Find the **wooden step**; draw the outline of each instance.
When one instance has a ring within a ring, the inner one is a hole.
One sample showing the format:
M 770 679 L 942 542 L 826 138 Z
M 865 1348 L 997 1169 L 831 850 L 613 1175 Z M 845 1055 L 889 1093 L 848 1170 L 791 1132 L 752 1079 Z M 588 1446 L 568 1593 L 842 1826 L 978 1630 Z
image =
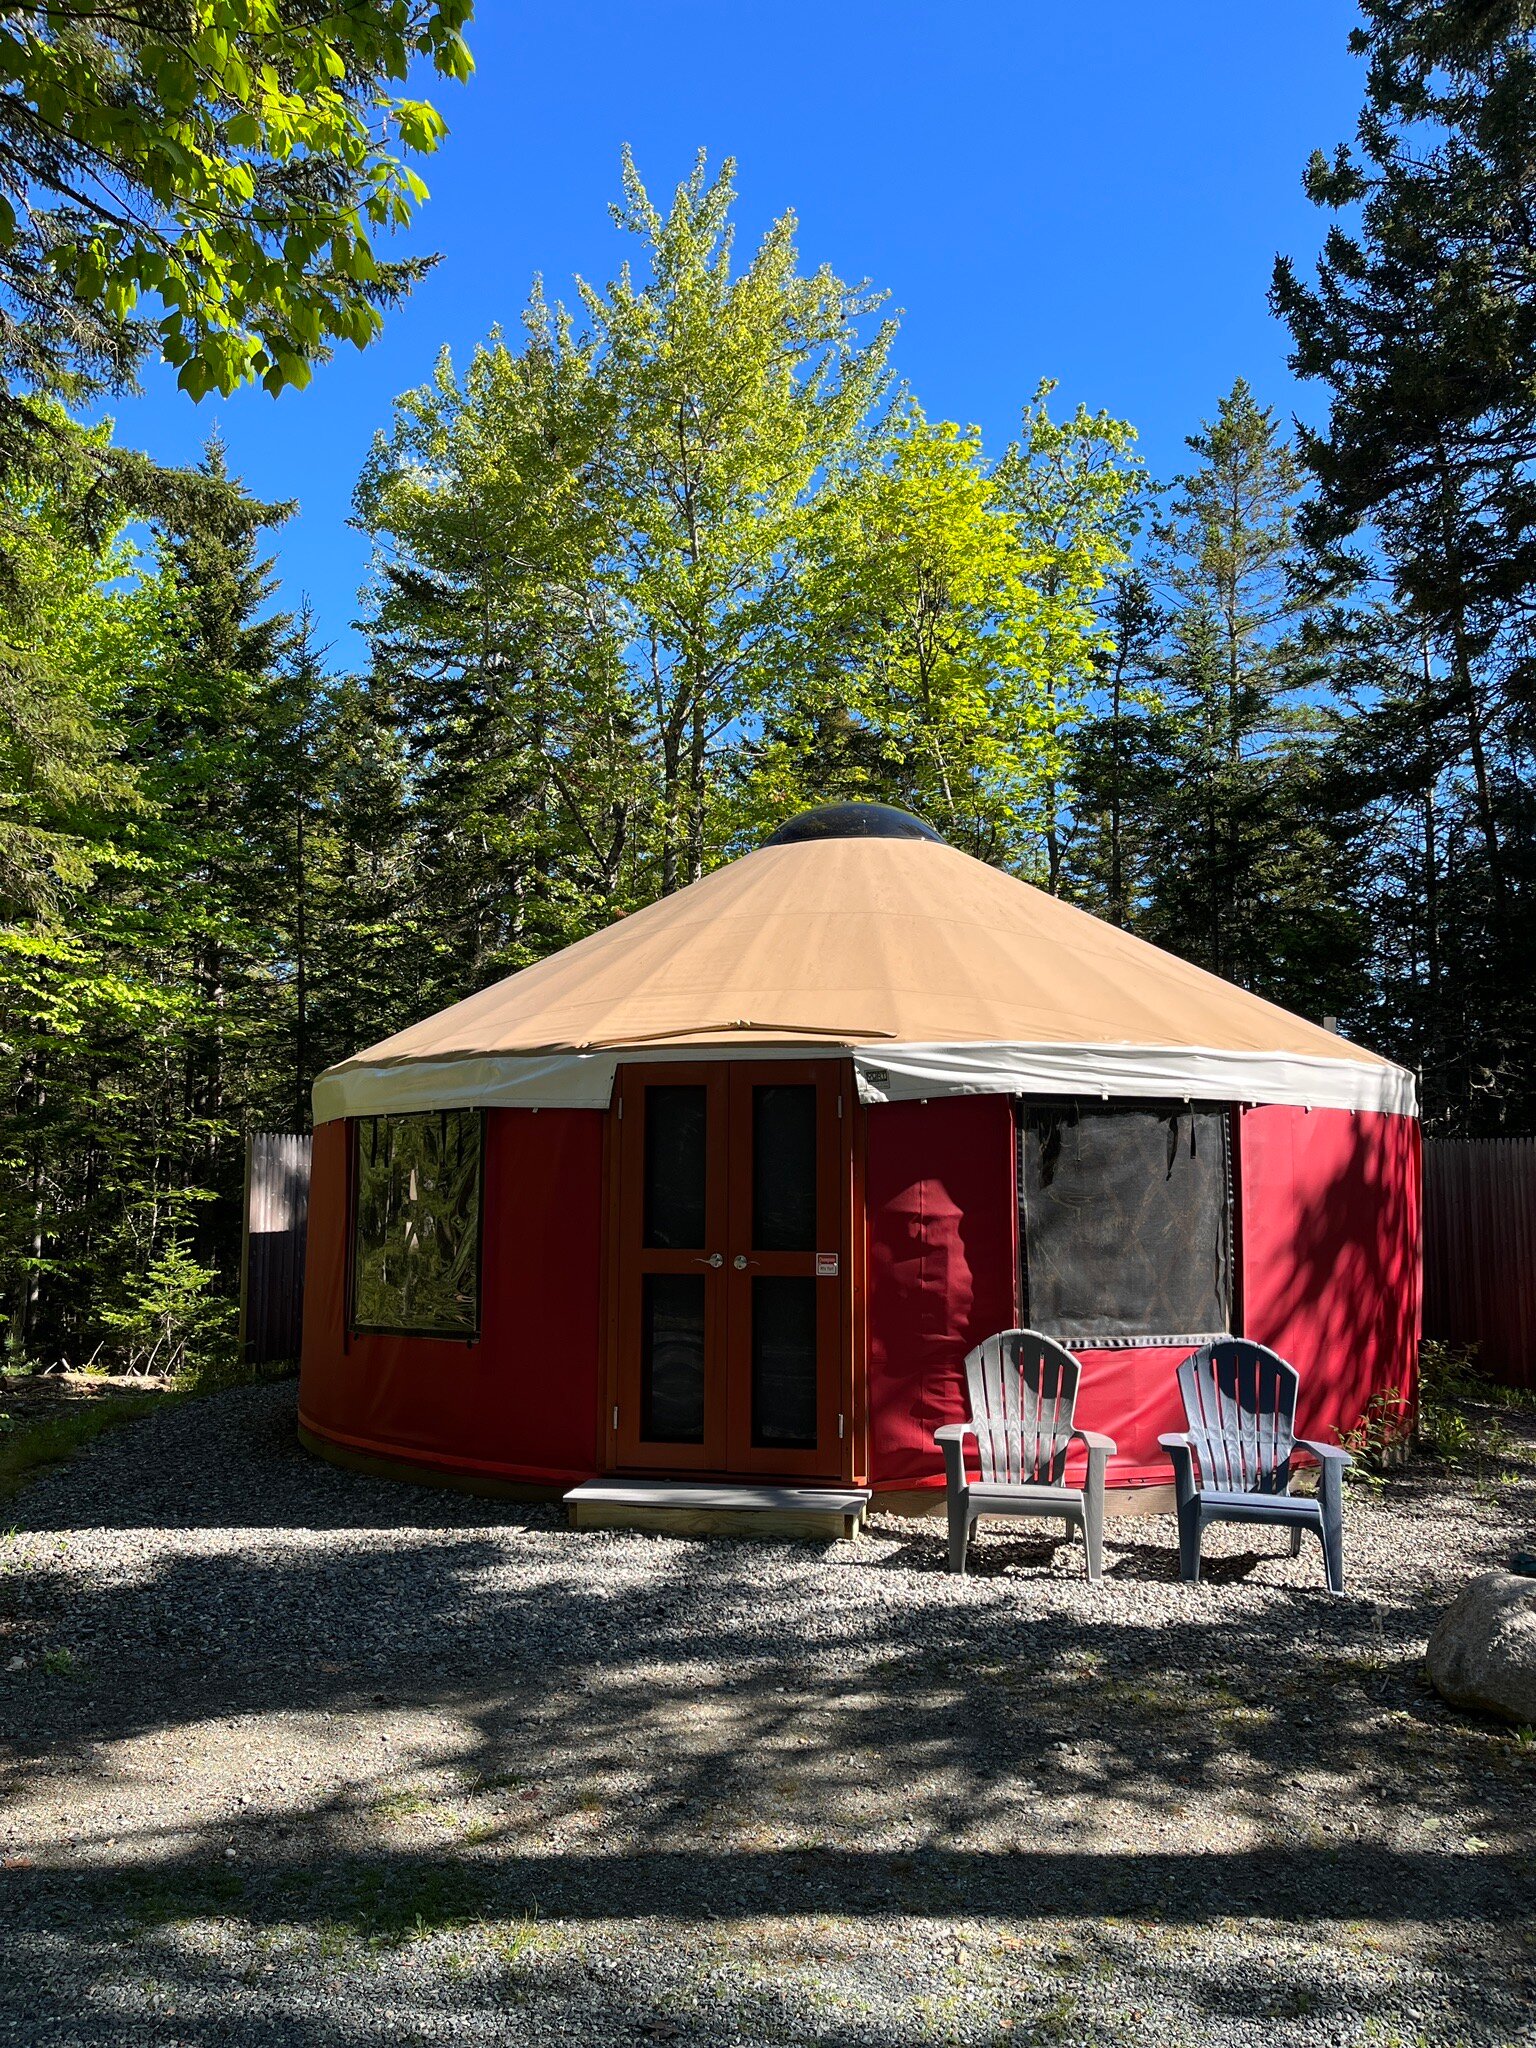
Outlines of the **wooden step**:
M 856 1537 L 870 1498 L 868 1489 L 835 1489 L 756 1483 L 600 1479 L 587 1481 L 564 1495 L 571 1525 L 576 1528 L 620 1528 L 682 1536 L 724 1535 L 782 1539 L 826 1540 Z

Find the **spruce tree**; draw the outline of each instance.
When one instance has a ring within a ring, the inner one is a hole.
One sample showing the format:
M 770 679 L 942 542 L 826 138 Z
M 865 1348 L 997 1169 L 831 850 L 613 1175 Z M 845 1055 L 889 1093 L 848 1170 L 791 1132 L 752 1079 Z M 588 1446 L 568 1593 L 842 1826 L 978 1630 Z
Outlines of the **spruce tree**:
M 1331 624 L 1307 590 L 1296 524 L 1301 482 L 1297 463 L 1274 418 L 1239 378 L 1210 421 L 1187 442 L 1197 463 L 1176 481 L 1168 510 L 1155 529 L 1151 566 L 1168 617 L 1159 662 L 1167 718 L 1154 729 L 1164 750 L 1154 781 L 1158 801 L 1146 829 L 1152 849 L 1138 924 L 1143 934 L 1276 1001 L 1314 1015 L 1339 1014 L 1358 1004 L 1362 938 L 1350 891 L 1350 821 L 1324 797 L 1323 748 L 1338 716 L 1331 690 Z
M 1423 883 L 1440 891 L 1436 926 L 1465 945 L 1471 978 L 1436 976 L 1440 1016 L 1419 1031 L 1441 1069 L 1428 1077 L 1431 1100 L 1463 1129 L 1528 1121 L 1536 1111 L 1536 1036 L 1523 992 L 1536 968 L 1536 864 L 1530 833 L 1536 669 L 1529 632 L 1536 607 L 1536 254 L 1528 199 L 1536 169 L 1536 9 L 1523 0 L 1490 6 L 1467 0 L 1368 0 L 1353 46 L 1367 59 L 1367 98 L 1354 145 L 1311 160 L 1306 187 L 1335 217 L 1313 277 L 1278 262 L 1273 299 L 1292 329 L 1295 368 L 1330 391 L 1327 428 L 1303 436 L 1302 453 L 1317 486 L 1303 529 L 1336 579 L 1386 577 L 1403 652 L 1384 663 L 1374 739 L 1396 757 L 1385 778 L 1399 793 L 1413 785 Z

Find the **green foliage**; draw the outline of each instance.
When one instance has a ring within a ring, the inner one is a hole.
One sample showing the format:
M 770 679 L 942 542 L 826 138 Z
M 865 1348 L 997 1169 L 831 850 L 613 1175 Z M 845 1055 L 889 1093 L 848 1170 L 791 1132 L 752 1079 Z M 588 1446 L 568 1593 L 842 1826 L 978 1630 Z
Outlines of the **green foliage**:
M 1515 1443 L 1503 1418 L 1506 1413 L 1536 1407 L 1536 1399 L 1528 1391 L 1507 1387 L 1486 1377 L 1478 1366 L 1476 1346 L 1463 1347 L 1437 1340 L 1425 1340 L 1421 1346 L 1414 1438 L 1422 1450 L 1448 1466 L 1471 1469 L 1481 1478 L 1500 1471 L 1509 1463 Z
M 1084 901 L 1154 941 L 1303 1014 L 1358 1018 L 1366 1003 L 1366 926 L 1360 902 L 1358 808 L 1328 775 L 1340 724 L 1345 628 L 1307 586 L 1305 555 L 1296 533 L 1302 483 L 1292 448 L 1240 378 L 1188 444 L 1195 460 L 1149 519 L 1149 543 L 1108 588 L 1090 716 L 1078 718 L 1068 749 L 1069 825 L 1062 838 L 1067 884 Z
M 1001 864 L 1033 872 L 1054 843 L 1068 733 L 1085 711 L 1106 637 L 1094 603 L 1109 574 L 1126 560 L 1123 510 L 1136 485 L 1129 427 L 1082 411 L 1060 425 L 1048 415 L 1048 383 L 1025 414 L 1025 438 L 994 467 L 986 462 L 977 432 L 929 422 L 911 400 L 865 443 L 818 507 L 805 547 L 800 657 L 756 754 L 743 808 L 754 829 L 828 798 L 891 802 L 931 819 L 957 845 Z
M 0 51 L 0 288 L 26 323 L 7 322 L 0 370 L 10 381 L 77 397 L 98 379 L 121 383 L 145 349 L 158 348 L 193 398 L 259 380 L 270 392 L 305 381 L 338 340 L 366 346 L 380 328 L 380 307 L 405 291 L 422 266 L 381 259 L 378 236 L 408 224 L 426 189 L 402 154 L 435 151 L 446 129 L 431 104 L 391 91 L 419 63 L 452 80 L 473 68 L 463 38 L 472 0 L 378 0 L 319 10 L 292 0 L 188 0 L 180 6 L 82 4 L 7 8 Z
M 1536 529 L 1531 514 L 1536 417 L 1536 336 L 1529 194 L 1536 163 L 1536 24 L 1528 7 L 1420 0 L 1366 0 L 1352 46 L 1367 60 L 1367 97 L 1353 144 L 1311 159 L 1307 190 L 1332 216 L 1322 256 L 1310 279 L 1285 260 L 1276 265 L 1273 302 L 1292 330 L 1294 368 L 1328 389 L 1328 422 L 1301 440 L 1315 489 L 1302 524 L 1319 579 L 1336 592 L 1389 592 L 1356 698 L 1362 715 L 1348 767 L 1371 806 L 1385 872 L 1376 895 L 1378 1034 L 1425 1070 L 1429 1114 L 1459 1130 L 1527 1128 L 1535 1106 L 1536 1040 L 1527 992 L 1536 960 L 1536 867 L 1530 729 L 1536 690 L 1529 626 L 1536 589 Z
M 198 1373 L 228 1349 L 233 1335 L 231 1307 L 216 1294 L 216 1269 L 197 1263 L 184 1242 L 173 1238 L 151 1259 L 143 1275 L 132 1283 L 122 1306 L 103 1309 L 101 1323 L 116 1340 L 127 1372 L 171 1376 Z
M 250 1128 L 302 1125 L 319 1068 L 686 883 L 811 803 L 865 797 L 919 810 L 957 843 L 1306 1013 L 1330 1014 L 1434 1061 L 1441 1101 L 1523 1101 L 1511 1060 L 1524 985 L 1466 964 L 1500 905 L 1476 787 L 1456 765 L 1476 729 L 1487 743 L 1508 932 L 1519 929 L 1528 750 L 1512 715 L 1526 685 L 1515 628 L 1466 647 L 1488 719 L 1470 725 L 1453 638 L 1405 580 L 1393 601 L 1351 579 L 1349 507 L 1307 441 L 1315 494 L 1278 423 L 1240 380 L 1192 440 L 1188 472 L 1162 492 L 1146 484 L 1127 424 L 1082 408 L 1058 420 L 1041 384 L 1002 454 L 890 387 L 891 326 L 868 288 L 801 267 L 789 214 L 738 264 L 731 234 L 731 172 L 695 172 L 658 208 L 627 158 L 617 222 L 636 258 L 567 313 L 535 294 L 516 345 L 499 335 L 401 398 L 358 483 L 357 518 L 375 544 L 365 673 L 334 675 L 307 619 L 284 611 L 262 540 L 289 508 L 251 500 L 212 444 L 198 472 L 166 477 L 40 405 L 47 461 L 0 452 L 0 1290 L 10 1364 L 97 1361 L 205 1378 L 229 1371 L 244 1139 Z M 1401 1435 L 1401 1403 L 1368 1416 L 1359 1448 L 1379 1460 Z M 453 11 L 352 9 L 338 36 L 387 11 L 403 35 Z M 1429 1376 L 1421 1418 L 1452 1452 L 1450 1411 Z

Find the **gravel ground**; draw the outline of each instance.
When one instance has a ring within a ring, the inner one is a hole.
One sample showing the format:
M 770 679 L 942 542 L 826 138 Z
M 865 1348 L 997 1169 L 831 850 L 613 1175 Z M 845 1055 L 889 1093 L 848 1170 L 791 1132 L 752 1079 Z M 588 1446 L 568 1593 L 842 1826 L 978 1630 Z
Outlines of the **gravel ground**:
M 1294 1562 L 1279 1532 L 1215 1530 L 1205 1585 L 1179 1586 L 1171 1522 L 1111 1523 L 1107 1584 L 1088 1590 L 1070 1549 L 1007 1525 L 982 1528 L 966 1580 L 945 1574 L 940 1526 L 878 1521 L 862 1543 L 816 1547 L 567 1532 L 553 1509 L 477 1502 L 335 1472 L 295 1448 L 292 1382 L 176 1405 L 115 1433 L 20 1495 L 0 1551 L 0 2042 L 354 2048 L 406 2042 L 772 2044 L 897 2048 L 916 2043 L 1505 2044 L 1536 2043 L 1536 1739 L 1450 1714 L 1423 1688 L 1422 1649 L 1433 1616 L 1470 1572 L 1495 1567 L 1536 1528 L 1536 1439 L 1528 1423 L 1506 1472 L 1479 1483 L 1413 1474 L 1348 1498 L 1348 1597 L 1327 1597 L 1315 1545 Z

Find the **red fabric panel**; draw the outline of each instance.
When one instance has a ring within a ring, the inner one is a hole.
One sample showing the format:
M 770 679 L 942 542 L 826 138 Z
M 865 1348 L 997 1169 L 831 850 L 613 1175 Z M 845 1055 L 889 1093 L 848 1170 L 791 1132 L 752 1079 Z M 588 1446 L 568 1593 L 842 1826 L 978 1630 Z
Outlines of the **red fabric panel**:
M 487 1111 L 483 1211 L 481 1335 L 473 1345 L 447 1339 L 346 1333 L 348 1130 L 342 1121 L 320 1126 L 314 1134 L 300 1407 L 305 1426 L 349 1446 L 506 1477 L 570 1482 L 594 1475 L 601 1363 L 599 1309 L 602 1226 L 602 1114 L 593 1110 Z
M 1006 1096 L 975 1096 L 870 1106 L 867 1112 L 868 1341 L 869 1483 L 876 1487 L 911 1487 L 942 1476 L 942 1461 L 933 1443 L 935 1428 L 966 1415 L 962 1360 L 970 1347 L 1014 1321 L 1016 1257 L 1012 1105 Z
M 1411 1399 L 1415 1383 L 1421 1295 L 1420 1200 L 1420 1128 L 1413 1117 L 1262 1105 L 1243 1114 L 1241 1130 L 1243 1320 L 1246 1334 L 1275 1350 L 1301 1373 L 1298 1433 L 1332 1441 L 1357 1423 L 1373 1395 L 1395 1389 Z
M 1242 1329 L 1292 1362 L 1302 1375 L 1299 1433 L 1332 1441 L 1354 1425 L 1375 1393 L 1413 1388 L 1420 1317 L 1419 1125 L 1410 1117 L 1264 1106 L 1243 1113 L 1238 1163 Z M 1014 1321 L 1015 1223 L 1011 1108 L 1002 1097 L 872 1107 L 868 1143 L 870 1484 L 878 1488 L 940 1485 L 943 1471 L 931 1434 L 942 1422 L 964 1417 L 963 1358 L 970 1346 Z M 1175 1373 L 1189 1347 L 1083 1351 L 1078 1421 L 1118 1442 L 1107 1476 L 1111 1485 L 1167 1484 L 1172 1473 L 1156 1437 L 1184 1426 Z
M 1172 1471 L 1157 1442 L 1159 1434 L 1184 1428 L 1183 1409 L 1176 1382 L 1177 1368 L 1193 1347 L 1131 1348 L 1077 1352 L 1082 1368 L 1076 1416 L 1077 1425 L 1110 1435 L 1118 1447 L 1107 1468 L 1106 1484 L 1119 1487 L 1172 1483 Z M 1086 1461 L 1081 1453 L 1069 1460 L 1069 1478 L 1082 1469 Z

